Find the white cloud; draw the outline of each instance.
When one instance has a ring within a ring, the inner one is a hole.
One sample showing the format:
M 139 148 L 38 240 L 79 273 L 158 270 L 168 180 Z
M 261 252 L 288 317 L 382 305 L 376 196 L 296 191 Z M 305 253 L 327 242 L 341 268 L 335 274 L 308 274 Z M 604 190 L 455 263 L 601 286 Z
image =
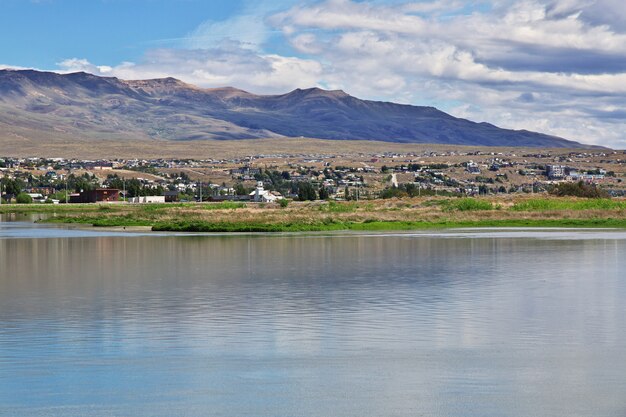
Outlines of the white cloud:
M 346 0 L 329 0 L 311 5 L 300 5 L 275 15 L 269 21 L 284 31 L 294 48 L 326 64 L 324 75 L 334 87 L 373 98 L 397 100 L 423 104 L 425 96 L 434 102 L 448 103 L 445 109 L 481 121 L 487 121 L 511 128 L 527 128 L 592 143 L 626 147 L 626 139 L 619 132 L 624 131 L 622 121 L 600 116 L 592 109 L 601 102 L 626 105 L 626 35 L 612 25 L 590 21 L 588 13 L 597 8 L 599 1 L 577 0 L 542 1 L 538 0 L 492 1 L 486 12 L 453 10 L 444 16 L 436 12 L 422 12 L 428 8 L 438 12 L 451 2 L 436 1 L 390 5 Z M 535 101 L 513 103 L 530 90 Z M 604 4 L 619 9 L 619 4 L 606 0 Z M 550 97 L 549 102 L 540 102 L 543 97 Z M 418 9 L 417 14 L 408 11 Z
M 626 13 L 621 0 L 487 0 L 470 3 L 458 0 L 433 0 L 400 2 L 341 0 L 311 1 L 286 8 L 294 0 L 265 1 L 248 2 L 240 14 L 222 22 L 207 21 L 178 41 L 175 48 L 150 49 L 139 62 L 106 66 L 93 64 L 83 59 L 69 59 L 58 64 L 61 71 L 83 71 L 129 79 L 141 79 L 171 76 L 205 87 L 234 86 L 258 93 L 282 93 L 294 88 L 316 86 L 341 89 L 359 97 L 425 105 L 434 104 L 456 115 L 511 128 L 536 130 L 590 143 L 626 148 L 626 125 L 619 110 L 626 107 Z M 293 49 L 294 53 L 286 54 L 285 40 Z M 276 48 L 276 32 L 284 38 Z
M 84 59 L 69 59 L 60 63 L 61 72 L 70 72 L 83 71 L 105 76 L 113 76 L 124 79 L 144 79 L 174 77 L 202 87 L 214 87 L 233 86 L 258 93 L 269 93 L 294 89 L 303 85 L 317 85 L 317 81 L 322 75 L 322 66 L 316 61 L 270 54 L 260 54 L 242 46 L 237 42 L 224 42 L 218 48 L 197 50 L 159 49 L 149 51 L 140 63 L 125 63 L 112 67 L 95 65 Z
M 70 58 L 57 63 L 62 72 L 85 72 L 89 73 L 102 75 L 106 75 L 110 74 L 113 70 L 113 68 L 109 66 L 98 66 L 91 64 L 88 60 L 84 59 L 74 58 Z
M 5 64 L 0 64 L 0 70 L 22 70 L 33 69 L 31 68 L 23 67 Z
M 243 47 L 258 48 L 269 36 L 269 30 L 264 23 L 258 16 L 251 14 L 237 16 L 228 20 L 219 22 L 211 21 L 206 21 L 199 26 L 183 40 L 182 45 L 189 49 L 202 49 L 214 47 L 225 39 L 239 41 Z
M 189 49 L 210 49 L 215 47 L 225 40 L 237 41 L 243 47 L 258 49 L 270 38 L 275 31 L 272 27 L 268 26 L 265 20 L 266 16 L 291 4 L 292 0 L 246 0 L 241 12 L 225 20 L 217 21 L 208 19 L 188 34 L 185 38 L 181 39 L 180 46 Z

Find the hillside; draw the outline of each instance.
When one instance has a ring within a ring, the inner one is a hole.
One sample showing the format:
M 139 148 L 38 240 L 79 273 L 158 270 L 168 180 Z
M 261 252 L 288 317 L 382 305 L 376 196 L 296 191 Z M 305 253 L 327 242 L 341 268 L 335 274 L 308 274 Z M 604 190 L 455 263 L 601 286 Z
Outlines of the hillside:
M 478 123 L 454 117 L 432 107 L 423 107 L 357 99 L 341 91 L 329 91 L 316 88 L 295 90 L 283 95 L 257 95 L 233 88 L 202 89 L 171 78 L 137 81 L 128 81 L 83 73 L 61 74 L 28 70 L 0 70 L 0 136 L 5 139 L 37 141 L 58 140 L 149 140 L 188 141 L 210 139 L 224 140 L 261 138 L 304 137 L 339 140 L 372 140 L 403 143 L 426 143 L 489 146 L 560 147 L 584 147 L 579 143 L 540 133 L 502 129 L 487 123 Z

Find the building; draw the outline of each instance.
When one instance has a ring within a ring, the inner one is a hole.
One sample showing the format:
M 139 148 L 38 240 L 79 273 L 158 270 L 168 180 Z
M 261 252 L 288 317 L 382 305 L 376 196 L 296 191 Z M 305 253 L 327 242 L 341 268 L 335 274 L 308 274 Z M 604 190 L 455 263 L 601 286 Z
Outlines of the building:
M 469 161 L 467 164 L 466 168 L 467 172 L 474 174 L 480 174 L 480 169 L 477 163 L 472 162 L 474 161 Z
M 138 197 L 128 198 L 129 203 L 138 204 L 162 203 L 166 203 L 166 197 L 164 196 L 140 196 Z
M 169 190 L 164 192 L 165 202 L 178 202 L 179 198 L 179 191 L 175 190 L 173 191 L 169 191 Z
M 559 165 L 549 165 L 547 166 L 546 167 L 547 175 L 549 179 L 562 179 L 565 177 L 566 171 L 566 167 Z
M 263 182 L 259 181 L 257 185 L 255 190 L 249 194 L 250 200 L 257 202 L 275 202 L 280 197 L 267 190 L 264 190 Z
M 113 189 L 103 188 L 92 190 L 84 191 L 79 194 L 74 194 L 70 195 L 70 203 L 85 203 L 108 202 L 119 202 L 120 190 L 118 189 Z
M 34 204 L 35 203 L 43 203 L 46 201 L 46 197 L 40 193 L 27 193 L 31 198 Z

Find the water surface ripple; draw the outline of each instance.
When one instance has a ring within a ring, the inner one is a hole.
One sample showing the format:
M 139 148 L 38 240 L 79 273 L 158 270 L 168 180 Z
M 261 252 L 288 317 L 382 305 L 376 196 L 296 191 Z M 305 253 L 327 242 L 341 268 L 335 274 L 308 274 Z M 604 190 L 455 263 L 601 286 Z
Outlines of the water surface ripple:
M 0 224 L 0 416 L 472 416 L 625 416 L 626 404 L 626 232 L 607 230 L 458 230 L 435 233 L 235 235 L 158 235 L 76 230 L 9 222 Z

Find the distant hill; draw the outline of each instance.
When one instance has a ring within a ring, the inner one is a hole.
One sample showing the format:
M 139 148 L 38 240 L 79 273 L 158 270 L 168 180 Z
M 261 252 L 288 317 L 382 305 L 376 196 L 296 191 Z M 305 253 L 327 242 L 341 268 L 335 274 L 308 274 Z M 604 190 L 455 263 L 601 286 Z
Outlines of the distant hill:
M 423 107 L 357 99 L 341 91 L 328 91 L 317 88 L 295 90 L 284 95 L 257 95 L 233 88 L 202 89 L 171 78 L 137 81 L 129 81 L 83 73 L 61 74 L 28 70 L 0 70 L 0 135 L 39 140 L 56 139 L 106 140 L 159 139 L 178 141 L 213 139 L 227 140 L 257 138 L 301 137 L 341 140 L 373 140 L 404 143 L 428 143 L 483 146 L 563 147 L 576 148 L 585 145 L 557 137 L 533 132 L 502 129 L 487 123 L 478 123 L 454 117 L 432 107 Z

